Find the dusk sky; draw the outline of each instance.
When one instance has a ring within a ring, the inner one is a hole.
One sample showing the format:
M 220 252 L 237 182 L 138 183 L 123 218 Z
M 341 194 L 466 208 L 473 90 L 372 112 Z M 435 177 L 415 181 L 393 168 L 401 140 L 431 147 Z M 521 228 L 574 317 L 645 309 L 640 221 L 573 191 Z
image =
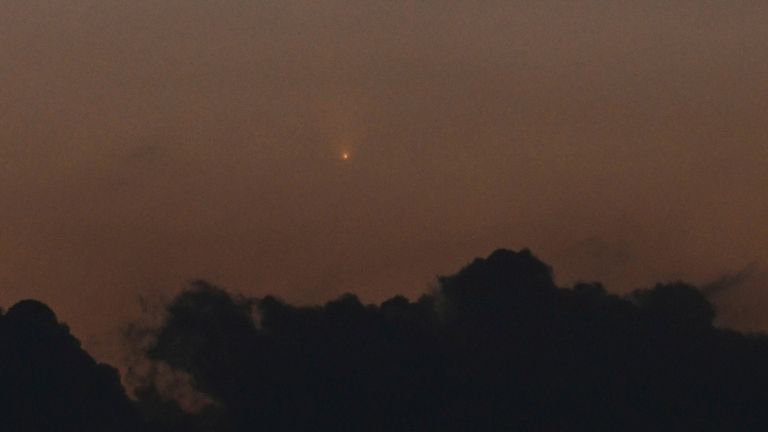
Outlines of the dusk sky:
M 318 303 L 352 290 L 365 301 L 380 301 L 399 292 L 413 298 L 430 289 L 437 275 L 453 273 L 473 258 L 501 247 L 530 249 L 553 267 L 559 284 L 598 279 L 615 293 L 681 278 L 699 284 L 728 279 L 731 286 L 714 294 L 722 322 L 742 328 L 767 329 L 768 179 L 768 2 L 740 0 L 538 1 L 330 0 L 218 1 L 10 0 L 0 2 L 0 305 L 7 307 L 26 297 L 47 302 L 96 356 L 107 356 L 123 324 L 139 316 L 139 297 L 170 298 L 188 281 L 201 278 L 247 295 L 274 294 L 299 304 Z

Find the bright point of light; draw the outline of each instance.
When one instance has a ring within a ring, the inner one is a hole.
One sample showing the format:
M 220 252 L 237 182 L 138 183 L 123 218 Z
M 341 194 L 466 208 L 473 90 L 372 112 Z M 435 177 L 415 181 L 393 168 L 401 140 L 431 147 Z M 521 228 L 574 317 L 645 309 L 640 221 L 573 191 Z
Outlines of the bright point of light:
M 347 152 L 343 152 L 341 156 L 342 160 L 349 160 L 350 158 L 350 154 Z

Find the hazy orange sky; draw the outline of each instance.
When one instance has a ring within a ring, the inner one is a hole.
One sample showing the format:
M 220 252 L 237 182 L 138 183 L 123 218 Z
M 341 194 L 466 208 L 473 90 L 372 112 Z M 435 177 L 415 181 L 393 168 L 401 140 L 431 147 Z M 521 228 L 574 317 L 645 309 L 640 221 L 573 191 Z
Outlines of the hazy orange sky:
M 618 293 L 679 277 L 700 284 L 752 266 L 741 283 L 716 295 L 724 320 L 737 326 L 768 329 L 765 265 L 768 243 L 768 3 L 764 1 L 538 1 L 334 0 L 216 1 L 9 0 L 0 2 L 0 305 L 31 297 L 48 302 L 97 356 L 114 339 L 121 324 L 138 316 L 138 296 L 171 296 L 188 280 L 202 278 L 250 295 L 273 293 L 299 303 L 319 302 L 350 290 L 373 302 L 400 292 L 414 297 L 432 285 L 435 275 L 455 272 L 472 258 L 502 247 L 529 247 L 553 267 L 561 284 L 596 278 Z

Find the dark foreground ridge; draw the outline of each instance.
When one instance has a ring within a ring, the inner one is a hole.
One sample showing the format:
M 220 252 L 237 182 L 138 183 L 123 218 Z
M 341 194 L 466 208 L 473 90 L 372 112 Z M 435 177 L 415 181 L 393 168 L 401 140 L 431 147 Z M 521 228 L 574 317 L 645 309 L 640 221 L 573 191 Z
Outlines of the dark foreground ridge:
M 169 303 L 161 327 L 146 329 L 142 351 L 149 361 L 189 374 L 195 390 L 214 402 L 197 413 L 185 413 L 172 401 L 163 398 L 155 377 L 146 377 L 135 402 L 127 399 L 114 369 L 94 362 L 45 305 L 31 301 L 20 302 L 0 317 L 3 350 L 0 359 L 1 429 L 17 431 L 511 431 L 749 431 L 768 428 L 768 338 L 713 328 L 714 309 L 698 289 L 682 283 L 666 284 L 620 297 L 607 294 L 600 284 L 580 284 L 565 290 L 554 285 L 551 269 L 526 250 L 519 252 L 500 250 L 484 259 L 477 259 L 453 276 L 440 278 L 438 289 L 414 302 L 397 296 L 379 305 L 364 305 L 351 294 L 317 307 L 295 307 L 272 297 L 251 299 L 233 296 L 205 282 L 195 283 Z

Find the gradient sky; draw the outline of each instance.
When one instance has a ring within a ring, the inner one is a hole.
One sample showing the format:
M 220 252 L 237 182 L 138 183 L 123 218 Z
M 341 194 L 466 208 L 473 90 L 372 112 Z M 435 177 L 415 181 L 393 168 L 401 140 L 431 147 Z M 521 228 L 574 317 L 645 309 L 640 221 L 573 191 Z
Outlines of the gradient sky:
M 9 0 L 0 2 L 0 305 L 31 297 L 47 302 L 97 356 L 106 352 L 120 325 L 139 316 L 139 297 L 171 296 L 188 280 L 200 278 L 252 295 L 275 293 L 291 301 L 312 304 L 351 290 L 371 302 L 399 293 L 415 296 L 429 288 L 437 274 L 453 273 L 472 258 L 502 247 L 528 247 L 554 267 L 560 284 L 598 279 L 617 293 L 678 277 L 700 284 L 742 271 L 716 299 L 727 324 L 768 330 L 765 260 L 768 252 L 768 5 L 765 1 L 700 1 L 328 0 L 165 0 Z

